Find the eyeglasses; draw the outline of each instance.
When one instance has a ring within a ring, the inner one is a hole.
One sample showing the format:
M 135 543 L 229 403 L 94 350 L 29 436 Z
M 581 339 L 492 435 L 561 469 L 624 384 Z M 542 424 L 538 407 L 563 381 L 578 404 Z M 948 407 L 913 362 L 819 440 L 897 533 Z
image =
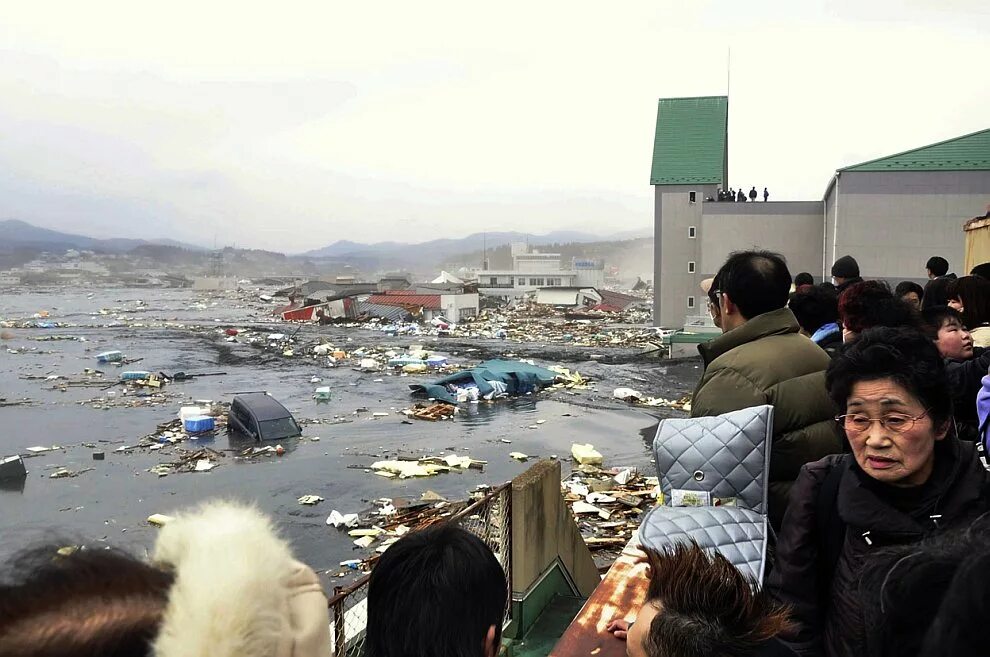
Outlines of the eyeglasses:
M 867 431 L 874 422 L 879 422 L 883 428 L 893 433 L 903 433 L 912 429 L 917 421 L 927 416 L 929 409 L 920 415 L 915 417 L 905 414 L 891 413 L 878 418 L 871 418 L 862 414 L 851 414 L 839 415 L 834 418 L 847 432 L 857 434 Z

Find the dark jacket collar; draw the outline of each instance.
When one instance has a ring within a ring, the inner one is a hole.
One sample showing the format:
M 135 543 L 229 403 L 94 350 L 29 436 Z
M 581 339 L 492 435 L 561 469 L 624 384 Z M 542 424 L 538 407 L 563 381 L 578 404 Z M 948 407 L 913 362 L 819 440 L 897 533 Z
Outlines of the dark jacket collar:
M 936 458 L 941 460 L 932 475 L 940 477 L 926 485 L 928 489 L 919 500 L 920 508 L 899 510 L 884 499 L 884 484 L 867 485 L 860 479 L 867 476 L 859 470 L 852 455 L 846 456 L 844 465 L 847 469 L 840 484 L 837 502 L 840 516 L 849 525 L 860 531 L 868 530 L 875 535 L 921 535 L 936 528 L 951 523 L 956 517 L 965 512 L 981 497 L 987 476 L 972 444 L 949 436 L 936 445 Z M 935 515 L 942 516 L 935 521 L 930 518 Z
M 698 349 L 703 359 L 706 368 L 713 360 L 737 347 L 773 335 L 781 335 L 799 332 L 800 328 L 796 319 L 790 309 L 785 307 L 756 316 L 734 329 L 707 343 L 699 344 Z

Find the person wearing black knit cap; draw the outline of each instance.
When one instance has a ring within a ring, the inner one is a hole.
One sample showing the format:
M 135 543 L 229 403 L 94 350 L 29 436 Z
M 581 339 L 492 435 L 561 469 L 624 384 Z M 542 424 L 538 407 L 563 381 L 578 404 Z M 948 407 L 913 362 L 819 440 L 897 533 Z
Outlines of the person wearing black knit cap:
M 860 270 L 857 262 L 851 255 L 845 255 L 835 261 L 831 269 L 831 274 L 834 280 L 836 287 L 837 294 L 841 294 L 848 287 L 863 280 L 860 276 Z

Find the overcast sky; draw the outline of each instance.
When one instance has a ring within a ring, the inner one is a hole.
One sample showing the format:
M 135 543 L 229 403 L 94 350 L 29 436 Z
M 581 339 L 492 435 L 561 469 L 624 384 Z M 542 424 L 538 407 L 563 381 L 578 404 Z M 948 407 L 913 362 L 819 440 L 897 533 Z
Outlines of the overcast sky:
M 299 252 L 341 239 L 418 241 L 490 230 L 521 230 L 538 233 L 567 228 L 602 233 L 652 226 L 652 191 L 649 181 L 657 98 L 726 93 L 726 54 L 731 47 L 729 171 L 731 186 L 767 186 L 776 200 L 819 199 L 835 168 L 990 127 L 990 85 L 986 71 L 990 10 L 987 0 L 801 2 L 670 0 L 606 2 L 287 2 L 8 2 L 0 26 L 0 216 L 89 235 L 166 238 Z

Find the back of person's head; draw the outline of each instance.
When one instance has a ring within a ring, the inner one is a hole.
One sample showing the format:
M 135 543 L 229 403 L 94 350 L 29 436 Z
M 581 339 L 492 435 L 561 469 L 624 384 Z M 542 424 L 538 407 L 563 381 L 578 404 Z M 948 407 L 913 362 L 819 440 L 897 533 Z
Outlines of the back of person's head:
M 792 294 L 788 306 L 794 314 L 799 324 L 807 333 L 812 334 L 824 325 L 836 322 L 838 318 L 838 304 L 836 295 L 832 292 L 815 286 L 799 291 Z
M 974 655 L 986 653 L 986 637 L 983 628 L 990 609 L 990 531 L 984 517 L 968 527 L 935 535 L 916 543 L 883 549 L 870 556 L 864 567 L 860 588 L 868 631 L 867 642 L 876 648 L 870 653 L 883 657 L 905 657 L 945 655 Z
M 936 276 L 943 276 L 948 273 L 949 265 L 948 261 L 944 258 L 939 256 L 933 256 L 926 262 L 926 269 Z
M 814 285 L 814 279 L 811 273 L 805 272 L 801 272 L 795 276 L 794 281 L 795 287 L 800 287 L 806 285 Z
M 408 534 L 388 548 L 372 571 L 368 591 L 366 655 L 370 657 L 491 657 L 488 651 L 497 651 L 506 607 L 508 586 L 504 571 L 488 546 L 478 537 L 452 523 L 444 523 Z
M 943 426 L 952 417 L 952 391 L 947 378 L 944 360 L 932 340 L 915 328 L 876 327 L 864 331 L 832 360 L 826 374 L 826 387 L 834 405 L 844 413 L 853 388 L 858 382 L 890 379 L 915 396 L 926 407 L 935 426 Z
M 58 546 L 43 546 L 25 551 L 8 563 L 0 583 L 0 655 L 17 655 L 21 657 L 142 657 L 153 654 L 152 646 L 164 616 L 173 575 L 116 550 L 94 549 L 62 550 L 68 554 L 60 555 Z
M 857 334 L 869 328 L 881 326 L 891 327 L 906 326 L 918 328 L 919 322 L 915 310 L 905 302 L 894 296 L 888 284 L 882 281 L 871 280 L 855 283 L 842 292 L 838 301 L 838 313 L 844 329 Z
M 747 320 L 764 313 L 784 308 L 787 304 L 791 283 L 791 276 L 783 257 L 778 254 L 767 251 L 744 251 L 732 253 L 720 269 L 716 277 L 720 293 L 727 295 L 738 308 L 741 315 Z
M 990 322 L 990 281 L 977 276 L 967 276 L 947 282 L 946 294 L 948 302 L 956 302 L 961 304 L 961 311 L 963 317 L 964 325 L 972 329 Z
M 978 276 L 985 279 L 990 280 L 990 262 L 986 262 L 975 266 L 970 272 L 971 275 Z
M 649 657 L 706 657 L 714 655 L 740 656 L 755 655 L 762 645 L 790 627 L 787 609 L 777 603 L 754 582 L 746 578 L 720 553 L 706 551 L 694 543 L 682 543 L 663 551 L 647 550 L 648 561 L 652 572 L 645 605 L 651 605 L 655 613 L 646 630 L 635 634 L 636 639 L 642 635 L 643 653 Z

